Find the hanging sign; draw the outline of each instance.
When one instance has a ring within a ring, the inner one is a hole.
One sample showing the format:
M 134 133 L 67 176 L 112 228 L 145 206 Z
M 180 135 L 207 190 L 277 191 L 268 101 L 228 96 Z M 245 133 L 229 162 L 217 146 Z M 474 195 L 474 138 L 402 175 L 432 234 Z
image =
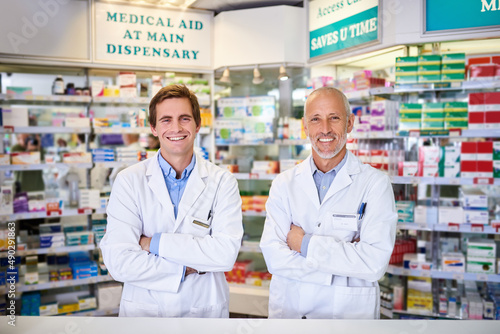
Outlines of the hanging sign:
M 432 32 L 456 30 L 468 30 L 482 28 L 500 28 L 500 0 L 495 0 L 425 0 L 425 32 Z
M 317 0 L 309 2 L 309 38 L 310 58 L 336 52 L 366 43 L 378 40 L 379 32 L 379 0 Z
M 172 66 L 201 67 L 211 68 L 212 23 L 214 15 L 210 12 L 204 13 L 200 11 L 195 12 L 172 10 L 154 7 L 143 7 L 137 6 L 95 2 L 95 60 L 100 61 L 117 63 L 117 62 L 168 67 Z

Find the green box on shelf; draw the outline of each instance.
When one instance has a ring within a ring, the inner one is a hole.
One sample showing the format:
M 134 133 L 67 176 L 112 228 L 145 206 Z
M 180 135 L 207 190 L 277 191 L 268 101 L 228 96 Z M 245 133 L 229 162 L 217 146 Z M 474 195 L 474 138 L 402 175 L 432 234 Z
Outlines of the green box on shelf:
M 418 75 L 434 75 L 441 74 L 441 65 L 419 65 L 418 68 Z
M 465 53 L 450 53 L 448 54 L 443 54 L 441 57 L 442 60 L 441 60 L 443 64 L 446 63 L 465 63 Z
M 496 161 L 493 161 L 493 168 L 494 178 L 500 178 L 500 160 Z
M 399 131 L 412 130 L 420 130 L 421 125 L 421 121 L 419 119 L 418 121 L 413 119 L 401 119 L 400 117 L 399 121 L 399 125 L 398 129 Z
M 445 116 L 445 112 L 427 111 L 424 110 L 422 113 L 422 119 L 423 121 L 428 120 L 432 121 L 437 120 L 439 119 L 444 121 Z
M 424 83 L 429 82 L 440 82 L 441 80 L 441 74 L 437 74 L 423 75 L 419 74 L 418 77 L 418 82 Z
M 493 144 L 493 160 L 495 160 L 500 161 L 500 141 L 494 141 Z
M 465 73 L 443 73 L 441 76 L 441 81 L 446 82 L 454 82 L 465 81 Z
M 422 111 L 435 112 L 444 112 L 445 103 L 443 102 L 437 102 L 433 103 L 424 103 L 422 106 Z
M 397 57 L 396 60 L 396 66 L 416 66 L 418 61 L 418 57 Z
M 444 129 L 444 120 L 436 121 L 438 120 L 427 121 L 429 120 L 423 120 L 421 125 L 421 129 L 430 130 L 439 130 Z
M 456 128 L 463 129 L 467 129 L 468 127 L 468 118 L 456 118 L 448 119 L 446 118 L 444 122 L 445 126 L 445 129 L 458 129 Z
M 444 105 L 444 110 L 445 112 L 449 112 L 454 111 L 452 112 L 459 111 L 463 112 L 463 111 L 467 112 L 468 110 L 468 104 L 467 102 L 463 102 L 455 101 L 453 102 L 445 102 Z
M 400 110 L 400 112 L 421 112 L 422 108 L 422 104 L 416 103 L 401 103 L 399 108 Z
M 468 114 L 470 114 L 466 111 L 446 111 L 445 114 L 445 118 L 448 119 L 459 118 L 463 118 L 468 119 Z
M 452 73 L 465 73 L 465 63 L 452 63 L 448 64 L 442 64 L 441 71 L 443 73 L 451 74 Z
M 408 75 L 417 75 L 418 70 L 418 66 L 396 66 L 396 75 L 401 75 L 399 76 Z
M 418 76 L 416 75 L 400 75 L 396 74 L 396 78 L 395 79 L 396 83 L 406 83 L 408 84 L 413 83 L 417 83 L 418 81 Z
M 439 55 L 422 55 L 418 57 L 418 65 L 440 65 L 441 63 L 441 56 Z
M 399 115 L 399 119 L 403 120 L 420 121 L 422 117 L 421 113 L 400 113 Z

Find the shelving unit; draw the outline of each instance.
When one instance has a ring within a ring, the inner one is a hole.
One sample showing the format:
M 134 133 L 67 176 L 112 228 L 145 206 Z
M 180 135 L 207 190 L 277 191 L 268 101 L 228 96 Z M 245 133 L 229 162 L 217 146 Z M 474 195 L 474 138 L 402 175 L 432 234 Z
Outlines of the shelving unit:
M 91 277 L 83 279 L 78 279 L 58 281 L 48 282 L 36 284 L 28 285 L 23 284 L 21 281 L 16 284 L 16 292 L 27 292 L 45 290 L 67 287 L 93 284 L 97 283 L 113 281 L 112 277 L 108 275 L 103 275 L 101 276 Z M 0 287 L 0 294 L 5 294 L 6 290 L 6 287 Z
M 89 169 L 93 167 L 93 163 L 55 163 L 53 164 L 41 164 L 19 165 L 0 165 L 0 171 L 9 171 L 7 170 L 15 171 L 38 170 L 42 170 L 48 168 L 60 168 L 71 167 L 78 168 Z
M 86 134 L 91 133 L 91 127 L 78 127 L 40 126 L 18 127 L 5 127 L 1 126 L 0 129 L 0 134 L 9 133 L 14 133 L 41 134 L 64 133 L 79 133 Z

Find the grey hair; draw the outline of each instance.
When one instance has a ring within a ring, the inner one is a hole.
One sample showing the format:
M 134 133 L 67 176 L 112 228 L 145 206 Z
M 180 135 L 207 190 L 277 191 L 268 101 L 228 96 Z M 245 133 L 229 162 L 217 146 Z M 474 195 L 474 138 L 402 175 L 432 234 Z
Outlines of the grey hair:
M 350 104 L 347 97 L 343 93 L 342 91 L 333 87 L 320 87 L 312 92 L 308 97 L 308 99 L 315 95 L 322 94 L 336 94 L 336 95 L 341 97 L 343 103 L 347 118 L 349 118 L 350 114 L 352 113 Z M 306 114 L 307 99 L 306 102 L 304 106 L 304 117 Z

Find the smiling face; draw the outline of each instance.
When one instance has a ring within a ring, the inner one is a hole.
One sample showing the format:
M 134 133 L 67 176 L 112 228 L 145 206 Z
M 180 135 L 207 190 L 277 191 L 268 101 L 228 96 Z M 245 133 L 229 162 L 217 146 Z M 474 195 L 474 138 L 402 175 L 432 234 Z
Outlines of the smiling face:
M 351 132 L 354 124 L 354 114 L 347 115 L 346 110 L 346 106 L 340 92 L 331 89 L 318 91 L 310 95 L 306 102 L 306 112 L 303 121 L 305 131 L 311 142 L 313 149 L 312 154 L 317 167 L 323 171 L 328 171 L 339 163 L 345 155 L 346 147 L 347 133 Z M 322 168 L 329 168 L 325 170 Z
M 161 152 L 162 156 L 170 163 L 174 160 L 186 160 L 190 161 L 192 157 L 195 138 L 201 126 L 197 126 L 193 116 L 192 106 L 188 98 L 170 98 L 164 100 L 156 105 L 156 123 L 154 127 L 151 125 L 152 134 L 160 139 Z

